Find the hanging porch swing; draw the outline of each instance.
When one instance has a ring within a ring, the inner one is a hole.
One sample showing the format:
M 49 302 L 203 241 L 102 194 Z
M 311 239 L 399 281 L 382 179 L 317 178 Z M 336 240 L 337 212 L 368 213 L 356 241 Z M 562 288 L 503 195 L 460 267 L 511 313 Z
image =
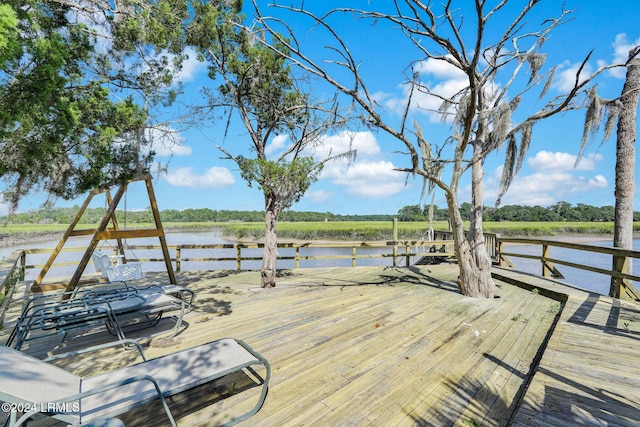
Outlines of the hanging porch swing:
M 100 241 L 116 240 L 117 244 L 117 252 L 126 264 L 125 253 L 126 238 L 139 238 L 158 237 L 169 279 L 171 284 L 177 284 L 176 279 L 166 241 L 153 188 L 151 174 L 122 184 L 112 198 L 109 189 L 96 189 L 90 193 L 73 220 L 63 235 L 31 287 L 32 292 L 60 289 L 60 286 L 52 285 L 46 285 L 42 283 L 46 274 L 70 237 L 93 235 L 91 240 L 71 279 L 65 288 L 65 292 L 71 292 L 76 288 Z M 144 179 L 156 228 L 130 230 L 126 229 L 120 230 L 116 216 L 116 209 L 131 182 L 143 181 Z M 93 197 L 103 192 L 106 193 L 107 207 L 104 215 L 96 229 L 75 229 Z M 111 223 L 112 227 L 107 227 Z

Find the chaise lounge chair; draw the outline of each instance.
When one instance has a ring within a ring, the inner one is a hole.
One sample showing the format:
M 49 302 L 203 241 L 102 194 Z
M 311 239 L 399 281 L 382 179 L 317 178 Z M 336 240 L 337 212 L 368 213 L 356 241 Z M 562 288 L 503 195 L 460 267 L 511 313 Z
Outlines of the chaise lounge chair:
M 90 377 L 82 378 L 56 366 L 4 346 L 0 346 L 0 401 L 5 402 L 3 409 L 11 409 L 8 427 L 17 427 L 37 413 L 43 413 L 53 418 L 74 425 L 86 425 L 111 418 L 156 400 L 160 401 L 172 426 L 177 425 L 165 399 L 169 397 L 215 380 L 235 372 L 243 371 L 262 387 L 257 404 L 252 409 L 228 422 L 224 425 L 233 425 L 254 415 L 262 406 L 266 397 L 270 375 L 270 365 L 266 359 L 241 340 L 226 338 Z M 107 347 L 103 345 L 68 354 L 73 355 Z M 261 376 L 255 370 L 255 366 L 262 366 L 266 372 Z
M 86 284 L 78 287 L 70 293 L 72 299 L 84 294 L 92 292 L 108 292 L 112 290 L 121 292 L 125 291 L 129 291 L 137 293 L 161 293 L 173 296 L 180 299 L 184 300 L 187 306 L 191 306 L 195 297 L 195 292 L 188 288 L 178 285 L 166 285 L 152 284 L 140 286 L 131 285 L 124 281 L 116 281 L 112 282 L 102 282 Z
M 26 341 L 47 336 L 51 333 L 60 334 L 64 338 L 69 330 L 104 323 L 108 330 L 120 339 L 125 339 L 124 326 L 146 327 L 155 326 L 166 312 L 179 311 L 172 333 L 176 335 L 182 325 L 186 305 L 185 301 L 166 294 L 160 291 L 141 291 L 127 287 L 111 289 L 82 291 L 64 300 L 65 293 L 31 297 L 25 306 L 6 345 L 19 350 Z

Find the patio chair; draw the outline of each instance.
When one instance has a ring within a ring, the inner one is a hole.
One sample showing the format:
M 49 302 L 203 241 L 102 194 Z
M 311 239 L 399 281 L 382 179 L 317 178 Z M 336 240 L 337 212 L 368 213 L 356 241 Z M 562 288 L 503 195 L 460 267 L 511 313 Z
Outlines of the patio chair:
M 184 300 L 187 306 L 190 307 L 195 299 L 195 292 L 187 287 L 176 285 L 165 285 L 153 284 L 141 286 L 133 286 L 124 281 L 116 281 L 112 282 L 104 282 L 85 284 L 75 288 L 71 293 L 71 299 L 88 292 L 95 292 L 93 291 L 103 292 L 113 290 L 128 291 L 140 293 L 161 293 L 173 296 L 180 299 Z
M 111 282 L 133 280 L 143 278 L 144 276 L 141 263 L 137 262 L 119 263 L 119 257 L 117 257 L 118 262 L 114 265 L 110 257 L 107 255 L 99 251 L 94 251 L 92 257 L 96 271 L 101 273 L 103 278 L 107 279 Z
M 69 294 L 61 293 L 33 297 L 28 300 L 7 341 L 7 346 L 20 350 L 25 342 L 49 336 L 53 333 L 61 335 L 63 341 L 68 331 L 77 328 L 86 328 L 99 324 L 105 324 L 109 332 L 121 339 L 125 338 L 124 329 L 141 328 L 155 326 L 166 312 L 179 311 L 172 333 L 173 337 L 178 333 L 182 325 L 186 305 L 185 301 L 157 291 L 138 292 L 129 288 L 84 291 L 64 300 L 63 298 Z
M 97 425 L 101 419 L 105 421 L 102 425 L 108 425 L 107 420 L 156 400 L 160 401 L 172 426 L 178 426 L 165 399 L 233 373 L 242 371 L 257 385 L 262 386 L 257 404 L 249 411 L 224 424 L 230 426 L 248 418 L 258 412 L 266 397 L 270 375 L 270 366 L 267 360 L 243 341 L 226 338 L 177 352 L 86 378 L 80 377 L 54 365 L 0 345 L 0 399 L 12 409 L 8 422 L 9 427 L 17 427 L 38 413 L 43 413 L 55 419 L 74 425 Z M 69 355 L 74 355 L 106 347 L 97 346 L 53 358 L 57 359 Z M 259 375 L 253 367 L 264 369 L 264 375 Z

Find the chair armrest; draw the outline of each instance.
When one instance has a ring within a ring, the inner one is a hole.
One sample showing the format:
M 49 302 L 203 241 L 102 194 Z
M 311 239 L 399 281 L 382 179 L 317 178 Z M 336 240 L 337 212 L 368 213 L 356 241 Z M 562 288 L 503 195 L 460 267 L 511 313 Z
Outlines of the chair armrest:
M 177 424 L 172 414 L 156 380 L 150 375 L 142 374 L 112 383 L 99 388 L 78 393 L 74 395 L 59 400 L 51 403 L 71 403 L 86 397 L 102 393 L 131 383 L 143 381 L 148 381 L 152 383 L 172 426 L 173 427 L 177 427 Z M 17 421 L 13 426 L 19 426 L 40 411 L 38 409 L 24 414 Z
M 111 347 L 122 345 L 126 348 L 126 346 L 135 346 L 139 352 L 143 360 L 143 361 L 147 361 L 146 357 L 143 352 L 142 348 L 138 342 L 132 339 L 123 339 L 119 340 L 89 347 L 82 349 L 50 356 L 42 360 L 48 362 L 68 357 L 75 356 L 93 351 L 96 351 Z

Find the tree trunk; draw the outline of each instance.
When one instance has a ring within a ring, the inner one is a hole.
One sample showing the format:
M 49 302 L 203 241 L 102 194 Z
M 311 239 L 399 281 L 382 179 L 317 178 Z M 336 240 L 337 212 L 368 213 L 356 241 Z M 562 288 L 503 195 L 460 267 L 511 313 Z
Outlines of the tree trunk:
M 455 194 L 447 194 L 447 198 L 454 239 L 454 246 L 459 268 L 458 285 L 463 295 L 478 298 L 494 298 L 495 284 L 491 276 L 491 262 L 486 250 L 482 228 L 482 177 L 483 173 L 481 162 L 475 162 L 472 168 L 472 206 L 469 231 L 465 236 L 463 219 L 460 214 Z
M 477 139 L 474 144 L 474 161 L 472 167 L 472 186 L 470 224 L 469 230 L 466 237 L 469 247 L 469 256 L 472 267 L 470 270 L 474 275 L 467 274 L 465 278 L 467 281 L 466 285 L 467 291 L 465 295 L 473 297 L 490 298 L 494 298 L 495 284 L 491 275 L 491 262 L 486 249 L 482 225 L 483 218 L 483 186 L 482 181 L 484 173 L 483 172 L 482 159 L 485 157 L 483 143 L 482 139 Z
M 635 184 L 635 157 L 636 119 L 638 104 L 638 98 L 640 94 L 640 59 L 636 56 L 628 63 L 626 78 L 620 99 L 622 106 L 617 129 L 616 163 L 615 170 L 615 200 L 614 247 L 626 249 L 633 249 L 633 211 Z M 620 297 L 619 286 L 619 281 L 612 277 L 610 296 Z M 627 262 L 627 272 L 631 273 L 631 262 Z M 631 51 L 630 57 L 635 53 Z
M 277 252 L 277 239 L 276 228 L 278 213 L 272 207 L 270 200 L 266 200 L 265 207 L 265 234 L 261 273 L 261 288 L 272 288 L 276 286 L 276 269 L 278 253 Z

